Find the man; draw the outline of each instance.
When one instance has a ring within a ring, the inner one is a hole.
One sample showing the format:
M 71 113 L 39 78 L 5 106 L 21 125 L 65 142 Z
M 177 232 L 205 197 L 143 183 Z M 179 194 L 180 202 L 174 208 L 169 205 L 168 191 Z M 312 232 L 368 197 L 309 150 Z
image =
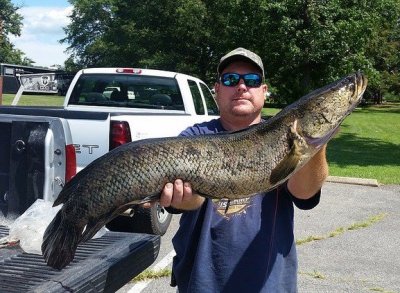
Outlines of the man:
M 179 292 L 297 292 L 297 258 L 293 230 L 293 204 L 302 209 L 310 209 L 316 206 L 319 201 L 321 187 L 328 174 L 325 147 L 283 185 L 268 193 L 256 195 L 243 200 L 216 200 L 206 199 L 196 194 L 191 188 L 190 183 L 179 180 L 166 184 L 159 202 L 172 212 L 182 213 L 179 228 L 173 240 L 176 255 L 173 262 L 173 282 L 177 284 Z M 254 53 L 243 48 L 237 48 L 221 58 L 218 68 L 218 80 L 215 85 L 216 101 L 220 110 L 220 118 L 215 120 L 195 125 L 182 132 L 182 136 L 197 135 L 239 130 L 260 122 L 267 86 L 264 82 L 264 70 L 261 58 Z

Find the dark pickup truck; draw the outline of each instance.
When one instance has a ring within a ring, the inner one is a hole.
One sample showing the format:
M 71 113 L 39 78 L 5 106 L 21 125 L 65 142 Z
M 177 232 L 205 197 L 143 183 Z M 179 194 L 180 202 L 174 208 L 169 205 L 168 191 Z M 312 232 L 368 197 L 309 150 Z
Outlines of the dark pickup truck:
M 72 263 L 62 270 L 57 270 L 47 266 L 42 256 L 23 252 L 19 245 L 1 245 L 0 250 L 0 292 L 114 292 L 152 264 L 158 256 L 160 241 L 160 236 L 156 235 L 110 231 L 101 237 L 82 244 L 78 247 L 75 258 Z M 0 118 L 0 238 L 8 235 L 9 230 L 5 224 L 9 218 L 14 218 L 22 213 L 38 199 L 54 201 L 63 186 L 76 173 L 76 162 L 75 153 L 68 124 L 62 118 L 38 116 L 29 118 L 23 115 L 14 115 L 1 113 Z

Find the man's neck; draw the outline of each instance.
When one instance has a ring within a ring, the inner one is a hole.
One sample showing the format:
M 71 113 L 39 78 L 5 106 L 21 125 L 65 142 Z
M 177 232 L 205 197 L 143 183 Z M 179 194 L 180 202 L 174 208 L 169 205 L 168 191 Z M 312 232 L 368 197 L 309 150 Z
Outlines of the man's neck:
M 250 125 L 257 124 L 261 121 L 261 115 L 258 115 L 258 116 L 254 118 L 244 117 L 235 117 L 232 120 L 224 118 L 221 117 L 221 123 L 224 129 L 228 131 L 236 131 L 244 129 L 250 126 Z

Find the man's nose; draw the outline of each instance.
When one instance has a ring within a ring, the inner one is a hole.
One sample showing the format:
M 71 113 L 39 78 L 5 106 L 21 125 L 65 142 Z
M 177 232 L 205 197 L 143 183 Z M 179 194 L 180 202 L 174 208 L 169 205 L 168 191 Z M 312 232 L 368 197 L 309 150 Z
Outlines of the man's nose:
M 247 90 L 247 86 L 246 86 L 243 78 L 240 78 L 239 82 L 237 86 L 238 91 L 245 91 Z

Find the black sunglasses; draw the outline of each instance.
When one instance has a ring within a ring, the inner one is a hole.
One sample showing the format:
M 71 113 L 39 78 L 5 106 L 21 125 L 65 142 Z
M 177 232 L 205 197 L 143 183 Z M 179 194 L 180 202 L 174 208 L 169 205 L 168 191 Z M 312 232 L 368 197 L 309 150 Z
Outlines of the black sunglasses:
M 243 79 L 246 86 L 253 87 L 259 87 L 262 83 L 262 78 L 260 74 L 254 73 L 241 74 L 235 73 L 225 73 L 220 76 L 220 81 L 221 81 L 223 85 L 230 87 L 236 86 L 239 83 L 240 79 Z

